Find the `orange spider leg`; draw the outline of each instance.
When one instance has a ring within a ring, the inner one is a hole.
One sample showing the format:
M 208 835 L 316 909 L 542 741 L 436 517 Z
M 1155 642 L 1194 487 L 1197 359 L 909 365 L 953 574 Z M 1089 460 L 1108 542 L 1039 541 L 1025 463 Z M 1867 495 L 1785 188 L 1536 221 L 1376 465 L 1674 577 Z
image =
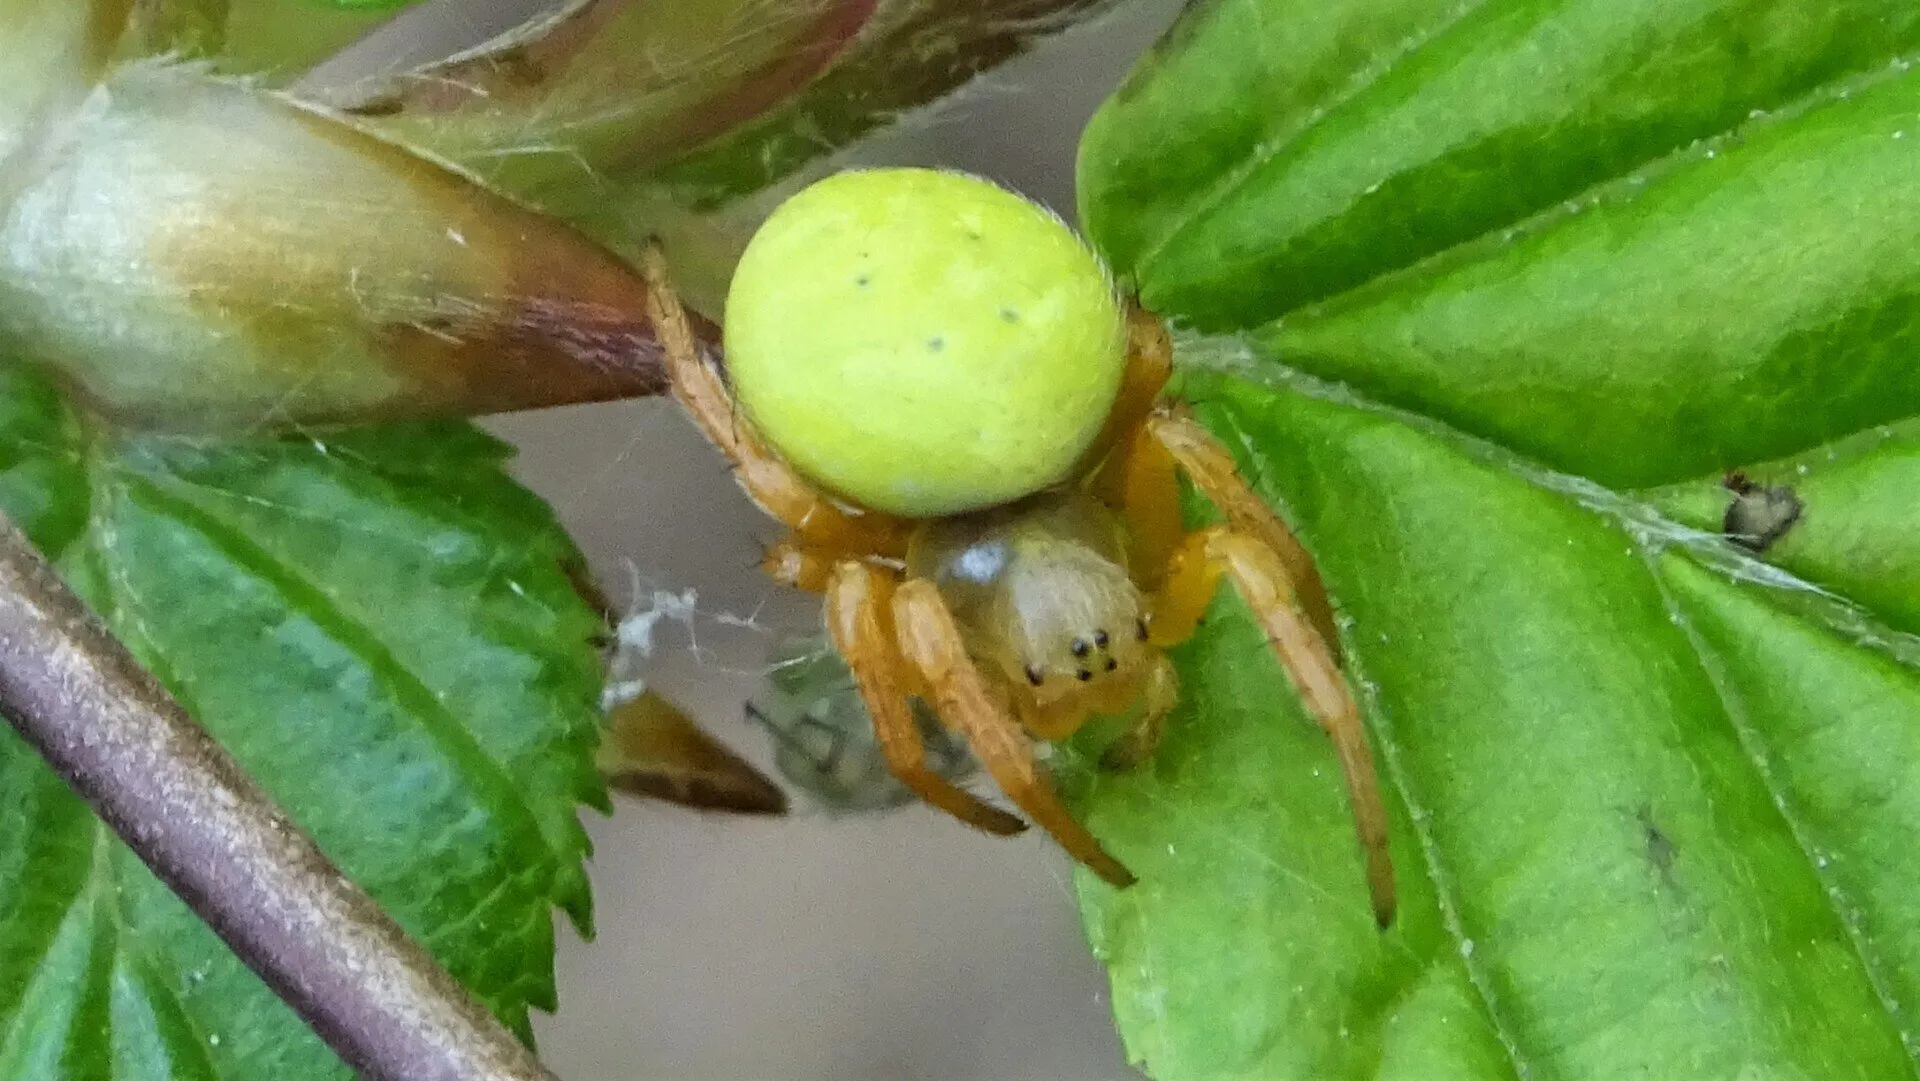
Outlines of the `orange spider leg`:
M 893 775 L 926 802 L 983 831 L 1003 836 L 1021 833 L 1027 826 L 1020 819 L 988 804 L 937 774 L 926 765 L 925 751 L 908 702 L 899 654 L 891 632 L 889 602 L 893 593 L 892 572 L 848 559 L 834 568 L 827 590 L 827 623 L 837 649 L 849 665 L 869 713 L 879 746 Z
M 1127 361 L 1118 393 L 1100 432 L 1084 455 L 1075 475 L 1083 474 L 1118 447 L 1132 439 L 1156 404 L 1172 372 L 1172 345 L 1165 325 L 1158 317 L 1135 304 L 1130 304 L 1127 313 Z
M 1117 509 L 1127 524 L 1129 566 L 1136 581 L 1148 590 L 1158 585 L 1157 577 L 1186 534 L 1175 458 L 1152 438 L 1136 437 L 1110 461 L 1097 482 L 1108 490 L 1095 495 Z
M 1265 630 L 1267 639 L 1305 706 L 1332 741 L 1341 764 L 1363 854 L 1374 913 L 1382 928 L 1392 923 L 1396 906 L 1394 874 L 1388 846 L 1387 818 L 1365 729 L 1353 698 L 1325 639 L 1298 613 L 1286 564 L 1263 540 L 1226 527 L 1214 527 L 1192 534 L 1176 554 L 1162 592 L 1156 596 L 1156 637 L 1169 636 L 1178 625 L 1191 632 L 1222 576 L 1230 577 Z
M 893 611 L 902 654 L 922 675 L 942 720 L 959 731 L 1006 795 L 1052 836 L 1067 852 L 1115 887 L 1131 885 L 1136 877 L 1103 849 L 1097 840 L 1060 803 L 1045 768 L 1035 759 L 1029 737 L 1008 713 L 1002 697 L 997 695 L 967 655 L 957 625 L 933 583 L 915 578 L 902 584 L 893 597 Z
M 1149 599 L 1149 644 L 1165 649 L 1183 643 L 1196 632 L 1226 570 L 1218 561 L 1209 558 L 1204 541 L 1211 530 L 1185 536 L 1169 557 L 1158 588 Z
M 1120 511 L 1128 522 L 1128 555 L 1135 573 L 1157 573 L 1185 534 L 1174 458 L 1152 438 L 1143 438 L 1145 421 L 1150 416 L 1171 373 L 1171 345 L 1161 320 L 1136 306 L 1130 309 L 1128 365 L 1117 400 L 1083 465 L 1099 464 L 1089 483 L 1090 493 L 1112 508 Z
M 1162 412 L 1146 420 L 1146 433 L 1172 456 L 1196 487 L 1223 512 L 1235 530 L 1259 540 L 1282 561 L 1302 608 L 1337 661 L 1341 650 L 1330 600 L 1311 556 L 1293 533 L 1261 498 L 1250 489 L 1226 448 L 1194 420 Z
M 825 593 L 834 569 L 839 560 L 852 553 L 837 553 L 810 547 L 790 537 L 773 544 L 767 548 L 760 565 L 763 572 L 778 583 L 812 593 Z
M 657 245 L 650 242 L 641 252 L 641 269 L 647 285 L 647 309 L 661 342 L 674 393 L 710 441 L 733 463 L 738 482 L 762 508 L 813 544 L 845 553 L 903 554 L 910 525 L 894 517 L 876 513 L 851 514 L 798 475 L 767 446 L 735 409 L 732 399 L 716 372 L 702 357 L 684 309 L 668 277 L 664 256 Z

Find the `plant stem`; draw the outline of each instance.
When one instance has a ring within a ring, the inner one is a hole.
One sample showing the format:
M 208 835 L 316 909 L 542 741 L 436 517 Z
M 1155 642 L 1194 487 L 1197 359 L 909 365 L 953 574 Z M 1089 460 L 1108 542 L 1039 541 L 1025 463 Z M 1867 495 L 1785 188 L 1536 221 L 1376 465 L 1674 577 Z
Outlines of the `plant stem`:
M 440 966 L 334 865 L 139 664 L 64 584 L 22 533 L 0 514 L 0 711 L 150 867 L 349 1064 L 371 1081 L 555 1081 L 550 1073 Z

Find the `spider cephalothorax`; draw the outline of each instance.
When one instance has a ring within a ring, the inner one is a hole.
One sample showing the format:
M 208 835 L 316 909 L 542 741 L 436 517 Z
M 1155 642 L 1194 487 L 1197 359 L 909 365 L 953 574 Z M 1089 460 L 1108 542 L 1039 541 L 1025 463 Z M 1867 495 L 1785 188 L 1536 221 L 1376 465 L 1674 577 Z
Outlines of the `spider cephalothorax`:
M 1242 479 L 1224 447 L 1162 397 L 1172 348 L 1161 320 L 1136 307 L 1123 311 L 1094 259 L 1058 219 L 981 180 L 925 170 L 880 170 L 824 180 L 780 208 L 749 247 L 729 300 L 727 345 L 745 415 L 697 347 L 656 248 L 643 261 L 676 395 L 734 465 L 743 488 L 793 533 L 769 553 L 765 569 L 782 582 L 825 594 L 828 632 L 853 673 L 889 767 L 916 795 L 978 828 L 1008 835 L 1025 824 L 929 769 L 910 701 L 923 701 L 964 740 L 1013 803 L 1110 884 L 1134 879 L 1062 806 L 1031 742 L 1067 738 L 1092 716 L 1135 713 L 1136 720 L 1103 761 L 1124 767 L 1147 756 L 1178 696 L 1177 675 L 1162 650 L 1190 637 L 1223 577 L 1242 592 L 1306 706 L 1333 740 L 1348 784 L 1377 920 L 1391 922 L 1395 900 L 1384 813 L 1363 726 L 1337 662 L 1327 602 L 1307 552 Z M 1181 472 L 1226 515 L 1227 524 L 1188 533 L 1182 525 L 1176 478 Z M 814 257 L 804 276 L 773 274 L 770 265 L 794 250 Z M 768 305 L 756 293 L 785 281 L 801 299 Z
M 1045 706 L 1081 695 L 1106 693 L 1134 678 L 1147 659 L 1144 599 L 1127 569 L 1124 524 L 1115 514 L 1083 492 L 1061 488 L 1006 507 L 931 521 L 915 532 L 905 563 L 908 576 L 933 582 L 953 614 L 972 655 L 995 666 L 1008 683 L 1025 683 L 1034 701 Z

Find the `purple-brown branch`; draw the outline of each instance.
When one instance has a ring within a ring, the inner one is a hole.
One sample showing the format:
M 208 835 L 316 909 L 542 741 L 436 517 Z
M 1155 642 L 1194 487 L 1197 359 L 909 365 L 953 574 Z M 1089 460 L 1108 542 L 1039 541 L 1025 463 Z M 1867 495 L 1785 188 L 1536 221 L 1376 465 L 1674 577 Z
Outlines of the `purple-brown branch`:
M 0 712 L 168 885 L 345 1060 L 370 1081 L 555 1081 L 533 1056 L 365 894 L 354 885 L 141 667 L 61 581 L 15 526 L 0 515 Z

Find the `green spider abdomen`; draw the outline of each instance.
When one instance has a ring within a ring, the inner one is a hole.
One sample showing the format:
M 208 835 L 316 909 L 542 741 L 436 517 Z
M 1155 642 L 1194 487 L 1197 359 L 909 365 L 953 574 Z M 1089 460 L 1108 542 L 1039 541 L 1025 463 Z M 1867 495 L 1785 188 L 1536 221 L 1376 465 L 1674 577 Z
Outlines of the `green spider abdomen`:
M 783 204 L 753 238 L 736 272 L 727 303 L 725 342 L 736 397 L 765 439 L 809 479 L 865 507 L 909 517 L 935 517 L 1004 504 L 1064 480 L 1101 427 L 1114 400 L 1125 365 L 1125 318 L 1103 267 L 1063 222 L 1018 196 L 971 176 L 920 168 L 844 172 L 813 185 Z

